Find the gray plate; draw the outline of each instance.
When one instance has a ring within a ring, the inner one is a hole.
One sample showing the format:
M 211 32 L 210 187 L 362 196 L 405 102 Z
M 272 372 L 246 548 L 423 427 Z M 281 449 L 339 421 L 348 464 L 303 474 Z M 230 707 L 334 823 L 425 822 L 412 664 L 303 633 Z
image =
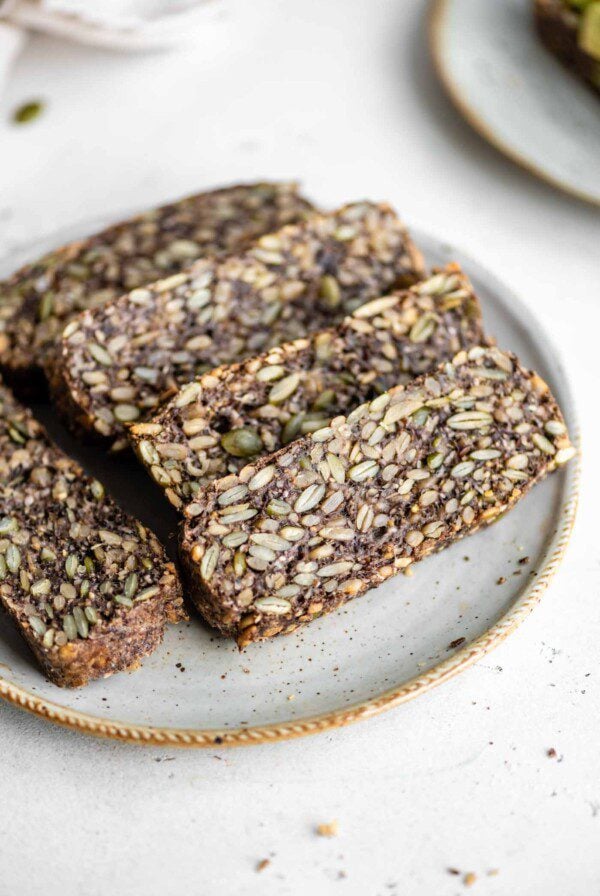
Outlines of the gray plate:
M 572 525 L 576 500 L 577 466 L 574 462 L 542 483 L 502 521 L 416 566 L 414 578 L 399 576 L 341 610 L 289 636 L 249 647 L 242 655 L 232 643 L 215 635 L 198 620 L 169 630 L 164 643 L 135 673 L 118 675 L 74 692 L 61 690 L 45 681 L 9 622 L 0 617 L 0 695 L 49 719 L 92 733 L 139 742 L 205 746 L 215 742 L 250 743 L 305 734 L 363 718 L 415 696 L 466 667 L 505 637 L 535 604 L 561 558 Z M 500 345 L 516 352 L 527 365 L 535 367 L 550 384 L 561 405 L 573 436 L 577 436 L 577 421 L 565 371 L 538 321 L 502 284 L 463 253 L 420 232 L 414 235 L 431 265 L 458 260 L 472 278 L 482 302 L 486 327 Z M 77 445 L 56 421 L 50 407 L 35 408 L 58 442 L 79 458 L 87 469 L 102 478 L 124 507 L 139 516 L 173 548 L 176 516 L 135 460 L 108 459 Z M 465 639 L 457 649 L 448 646 L 459 639 Z M 46 247 L 37 245 L 29 254 L 37 254 Z M 519 566 L 519 559 L 528 556 L 530 562 Z
M 532 0 L 433 0 L 430 35 L 433 58 L 442 82 L 461 113 L 482 136 L 519 164 L 556 186 L 592 203 L 600 204 L 600 97 L 568 71 L 541 45 L 533 26 Z

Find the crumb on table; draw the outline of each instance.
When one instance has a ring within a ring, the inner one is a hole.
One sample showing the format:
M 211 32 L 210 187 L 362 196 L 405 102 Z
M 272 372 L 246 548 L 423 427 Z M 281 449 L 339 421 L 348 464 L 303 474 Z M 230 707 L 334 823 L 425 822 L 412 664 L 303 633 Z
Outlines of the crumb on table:
M 337 836 L 339 832 L 339 824 L 337 820 L 334 820 L 328 823 L 322 823 L 318 824 L 316 828 L 316 832 L 319 836 L 331 838 Z

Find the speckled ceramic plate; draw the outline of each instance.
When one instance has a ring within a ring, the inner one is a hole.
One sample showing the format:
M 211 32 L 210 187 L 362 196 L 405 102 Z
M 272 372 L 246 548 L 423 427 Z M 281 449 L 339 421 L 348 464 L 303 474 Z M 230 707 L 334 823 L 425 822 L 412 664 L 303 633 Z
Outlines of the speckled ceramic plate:
M 0 696 L 49 720 L 89 733 L 139 743 L 179 746 L 243 745 L 301 736 L 367 718 L 427 691 L 470 665 L 502 641 L 533 608 L 559 564 L 571 530 L 576 506 L 578 469 L 576 460 L 535 488 L 519 506 L 498 523 L 416 566 L 413 578 L 399 576 L 338 611 L 289 636 L 252 646 L 241 655 L 232 642 L 214 635 L 198 620 L 169 630 L 164 643 L 135 673 L 121 674 L 73 692 L 60 689 L 46 682 L 6 617 L 0 617 Z M 500 282 L 460 252 L 419 232 L 414 235 L 431 265 L 457 259 L 469 273 L 482 300 L 486 326 L 502 346 L 510 348 L 548 380 L 563 409 L 572 435 L 577 439 L 577 420 L 565 372 L 539 322 Z M 92 452 L 83 452 L 57 424 L 49 407 L 35 408 L 57 440 L 107 483 L 112 493 L 173 546 L 175 515 L 134 460 L 107 460 Z
M 600 203 L 600 98 L 561 65 L 541 44 L 534 29 L 531 0 L 431 0 L 430 41 L 433 59 L 442 83 L 460 112 L 482 136 L 516 162 L 555 186 L 594 204 Z

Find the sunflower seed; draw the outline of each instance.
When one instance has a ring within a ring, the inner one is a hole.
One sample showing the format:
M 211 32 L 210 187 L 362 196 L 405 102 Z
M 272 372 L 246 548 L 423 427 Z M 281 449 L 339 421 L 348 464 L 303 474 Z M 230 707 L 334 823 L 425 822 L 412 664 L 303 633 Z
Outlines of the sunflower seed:
M 341 561 L 323 567 L 317 571 L 317 576 L 322 577 L 329 577 L 341 575 L 351 570 L 353 565 L 353 561 Z
M 540 433 L 534 433 L 532 436 L 532 441 L 537 448 L 541 451 L 546 454 L 551 455 L 555 454 L 556 450 L 554 446 L 547 437 Z
M 351 541 L 354 537 L 355 533 L 353 529 L 333 526 L 325 526 L 319 530 L 318 534 L 322 537 L 339 541 Z
M 568 447 L 560 449 L 556 452 L 555 459 L 556 464 L 560 466 L 566 463 L 573 458 L 576 454 L 576 449 L 572 446 L 568 446 Z
M 257 533 L 250 536 L 250 540 L 255 544 L 261 545 L 269 548 L 276 552 L 284 551 L 291 547 L 291 542 L 278 535 L 269 533 Z
M 520 470 L 508 468 L 504 470 L 503 475 L 511 481 L 516 482 L 523 482 L 528 480 L 529 478 L 528 474 Z
M 434 471 L 438 469 L 443 464 L 444 458 L 444 454 L 438 451 L 439 452 L 433 452 L 427 456 L 427 466 L 430 471 Z
M 419 399 L 404 399 L 390 406 L 383 417 L 382 424 L 385 426 L 390 426 L 409 416 L 422 407 L 423 402 Z
M 158 464 L 160 460 L 159 454 L 156 449 L 152 444 L 152 443 L 146 440 L 143 440 L 137 444 L 138 450 L 144 462 L 150 465 Z
M 437 324 L 436 317 L 432 314 L 426 313 L 417 320 L 411 329 L 409 335 L 410 342 L 419 343 L 427 341 L 435 331 Z
M 89 634 L 89 623 L 82 608 L 78 606 L 73 608 L 72 614 L 75 622 L 78 635 L 83 639 L 87 638 Z
M 479 449 L 471 452 L 469 457 L 474 460 L 488 460 L 495 459 L 501 456 L 501 451 L 494 449 L 489 448 L 485 449 Z
M 365 533 L 371 528 L 374 518 L 374 513 L 369 505 L 361 505 L 356 516 L 356 526 L 359 531 Z
M 300 586 L 295 584 L 291 584 L 284 586 L 277 591 L 274 596 L 278 598 L 292 598 L 297 596 L 301 591 Z
M 89 623 L 95 625 L 99 623 L 100 619 L 99 615 L 97 611 L 94 607 L 86 606 L 84 611 L 87 619 Z
M 379 465 L 373 460 L 367 460 L 351 467 L 348 471 L 348 478 L 355 482 L 361 482 L 374 477 L 377 475 L 380 469 Z
M 321 505 L 322 512 L 327 515 L 337 510 L 344 501 L 344 494 L 340 491 L 336 491 L 327 496 Z
M 6 535 L 17 531 L 19 527 L 16 519 L 12 517 L 5 516 L 0 519 L 0 535 Z
M 96 343 L 89 343 L 87 347 L 90 354 L 97 362 L 108 367 L 112 366 L 113 362 L 113 359 L 109 352 L 104 348 Z
M 284 367 L 280 365 L 267 365 L 259 370 L 256 374 L 257 379 L 262 382 L 270 382 L 279 379 L 284 376 L 285 372 L 286 372 Z
M 5 557 L 8 570 L 14 574 L 19 570 L 21 562 L 21 554 L 18 548 L 14 544 L 10 544 L 7 549 Z
M 47 626 L 40 617 L 35 615 L 28 616 L 28 621 L 32 629 L 38 637 L 43 637 L 47 630 Z
M 251 567 L 256 568 L 251 561 L 251 558 L 256 558 L 268 564 L 274 561 L 277 556 L 276 552 L 267 547 L 258 544 L 254 544 L 250 546 L 248 554 L 247 561 Z
M 200 565 L 200 575 L 205 582 L 209 581 L 214 573 L 218 562 L 220 550 L 217 545 L 213 545 L 205 552 Z
M 48 579 L 41 579 L 32 583 L 30 590 L 32 595 L 37 596 L 35 597 L 49 594 L 51 589 L 51 581 Z
M 473 369 L 473 375 L 481 379 L 486 379 L 500 381 L 506 380 L 508 375 L 505 371 L 495 368 L 489 368 L 482 367 Z
M 290 504 L 280 499 L 273 499 L 266 505 L 266 510 L 268 514 L 274 517 L 286 517 L 292 512 L 292 508 Z
M 475 463 L 472 461 L 462 461 L 454 466 L 450 471 L 450 475 L 454 478 L 463 478 L 469 475 L 473 471 L 475 467 Z
M 493 422 L 493 418 L 489 412 L 473 410 L 458 412 L 447 419 L 447 424 L 451 429 L 460 430 L 469 430 L 485 428 Z
M 234 556 L 232 565 L 234 573 L 237 577 L 241 577 L 246 573 L 247 563 L 245 555 L 241 552 L 237 551 Z
M 280 529 L 280 536 L 290 542 L 300 541 L 304 536 L 306 530 L 302 528 L 293 526 L 285 526 Z
M 294 577 L 294 582 L 304 587 L 309 587 L 313 584 L 315 580 L 315 576 L 311 573 L 300 573 Z
M 269 403 L 274 404 L 280 404 L 291 396 L 296 390 L 300 383 L 300 374 L 295 372 L 276 382 L 270 391 L 268 398 Z
M 438 538 L 444 529 L 445 525 L 443 521 L 433 521 L 423 526 L 422 533 L 425 536 L 431 538 Z
M 124 423 L 128 422 L 132 422 L 139 418 L 141 413 L 139 408 L 134 405 L 122 403 L 115 405 L 113 412 L 116 419 L 117 420 Z
M 314 484 L 307 487 L 296 500 L 294 504 L 294 510 L 298 513 L 303 513 L 317 506 L 321 501 L 325 494 L 325 486 L 320 484 Z
M 233 532 L 226 535 L 222 538 L 222 543 L 224 547 L 231 548 L 236 548 L 247 542 L 248 538 L 248 534 L 240 530 L 239 531 Z
M 135 597 L 135 603 L 140 603 L 145 602 L 156 596 L 160 593 L 160 589 L 158 586 L 154 585 L 138 591 Z
M 239 503 L 248 494 L 249 488 L 244 484 L 239 484 L 227 490 L 219 495 L 218 500 L 219 505 L 226 506 Z
M 139 581 L 138 575 L 134 571 L 126 579 L 124 585 L 124 593 L 125 597 L 129 598 L 133 598 L 135 594 L 138 589 Z
M 250 508 L 230 513 L 224 513 L 221 517 L 221 521 L 223 525 L 230 525 L 235 522 L 243 522 L 253 518 L 258 513 L 257 509 Z
M 77 639 L 77 628 L 74 617 L 70 614 L 66 614 L 63 618 L 62 624 L 63 626 L 63 630 L 67 637 L 69 641 L 73 641 Z
M 248 484 L 248 488 L 251 492 L 257 490 L 269 484 L 272 480 L 276 471 L 276 467 L 272 465 L 265 467 L 254 475 L 250 480 Z
M 255 600 L 253 606 L 262 613 L 265 613 L 275 615 L 284 615 L 290 612 L 292 608 L 290 601 L 281 596 L 269 596 Z
M 560 436 L 566 434 L 566 426 L 561 421 L 557 420 L 550 420 L 545 423 L 544 427 L 546 432 L 550 435 L 555 436 Z

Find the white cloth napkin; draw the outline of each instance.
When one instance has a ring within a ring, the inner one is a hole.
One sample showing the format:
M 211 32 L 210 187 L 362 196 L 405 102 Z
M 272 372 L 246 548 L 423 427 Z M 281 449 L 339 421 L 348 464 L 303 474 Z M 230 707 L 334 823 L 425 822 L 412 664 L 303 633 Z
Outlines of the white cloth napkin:
M 24 43 L 27 31 L 32 30 L 44 32 L 87 44 L 127 51 L 131 51 L 170 47 L 193 40 L 194 34 L 201 25 L 201 9 L 209 0 L 0 0 L 0 91 L 13 62 Z

